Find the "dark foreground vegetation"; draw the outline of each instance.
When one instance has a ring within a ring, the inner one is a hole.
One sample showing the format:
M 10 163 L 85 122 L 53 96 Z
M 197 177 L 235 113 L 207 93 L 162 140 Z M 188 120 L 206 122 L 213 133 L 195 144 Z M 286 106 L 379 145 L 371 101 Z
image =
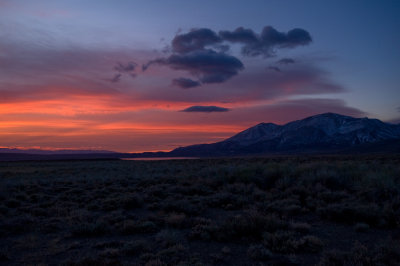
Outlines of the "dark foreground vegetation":
M 400 265 L 400 156 L 331 157 L 326 156 L 318 158 L 309 157 L 179 160 L 169 161 L 80 161 L 0 162 L 0 264 L 9 265 Z

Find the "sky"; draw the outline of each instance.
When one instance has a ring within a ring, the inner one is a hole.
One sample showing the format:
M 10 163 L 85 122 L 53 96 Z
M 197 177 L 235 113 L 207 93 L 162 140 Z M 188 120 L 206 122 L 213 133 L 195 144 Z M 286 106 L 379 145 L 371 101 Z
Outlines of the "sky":
M 400 1 L 341 0 L 331 1 L 304 0 L 300 1 L 279 0 L 275 1 L 260 0 L 244 1 L 233 0 L 195 1 L 60 0 L 56 1 L 0 0 L 0 147 L 53 149 L 94 149 L 124 152 L 167 151 L 182 146 L 220 141 L 260 122 L 284 123 L 320 113 L 331 112 L 358 117 L 370 117 L 393 123 L 400 123 Z

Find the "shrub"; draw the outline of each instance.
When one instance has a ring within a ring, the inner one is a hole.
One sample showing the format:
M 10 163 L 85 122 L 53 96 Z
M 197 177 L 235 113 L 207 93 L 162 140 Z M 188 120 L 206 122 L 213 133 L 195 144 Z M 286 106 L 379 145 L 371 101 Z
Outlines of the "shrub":
M 260 213 L 255 212 L 251 212 L 244 215 L 239 215 L 226 219 L 224 223 L 220 225 L 218 229 L 215 233 L 215 237 L 219 240 L 232 240 L 246 238 L 261 239 L 262 235 L 264 231 L 272 232 L 277 230 L 282 229 L 287 227 L 287 225 L 275 216 L 265 216 Z
M 377 246 L 375 252 L 375 256 L 374 260 L 377 264 L 379 263 L 383 265 L 395 265 L 399 263 L 400 259 L 400 241 L 388 241 L 384 243 Z
M 109 198 L 107 199 L 106 199 L 101 202 L 100 209 L 106 211 L 112 211 L 117 209 L 121 207 L 120 204 L 119 199 L 117 198 Z
M 168 264 L 162 261 L 158 258 L 154 258 L 156 259 L 152 259 L 145 263 L 145 266 L 164 266 L 168 265 Z
M 211 220 L 209 219 L 199 218 L 201 219 L 197 219 L 194 221 L 194 225 L 191 230 L 189 234 L 189 238 L 191 239 L 210 240 L 214 234 L 214 233 L 218 228 L 216 225 L 212 224 Z
M 72 228 L 72 236 L 79 237 L 98 237 L 103 235 L 110 231 L 108 227 L 105 223 L 101 222 L 90 223 L 88 222 L 83 222 L 85 223 L 80 223 L 76 225 Z
M 348 260 L 353 265 L 374 265 L 373 260 L 373 258 L 369 255 L 371 255 L 369 251 L 368 252 L 368 248 L 361 244 L 357 241 L 354 245 L 354 246 Z
M 106 258 L 115 258 L 120 257 L 121 253 L 121 251 L 117 248 L 106 248 L 106 249 L 101 252 L 100 251 L 100 256 Z
M 10 199 L 5 201 L 5 205 L 9 208 L 16 208 L 20 206 L 21 206 L 21 205 L 20 201 L 19 201 L 15 199 Z
M 169 265 L 176 265 L 180 261 L 187 257 L 187 249 L 181 244 L 175 244 L 159 251 L 156 256 Z
M 198 204 L 195 205 L 188 200 L 186 199 L 179 200 L 175 199 L 174 200 L 170 199 L 167 200 L 160 204 L 160 208 L 167 212 L 171 212 L 184 213 L 188 215 L 194 215 L 198 214 L 202 211 L 203 207 Z
M 186 219 L 186 215 L 185 214 L 171 213 L 165 219 L 165 223 L 169 226 L 177 228 L 181 228 L 184 227 L 184 223 Z
M 267 249 L 262 245 L 253 245 L 248 248 L 247 253 L 248 257 L 249 257 L 254 260 L 260 260 L 262 261 L 270 259 L 272 256 L 272 255 L 271 251 Z
M 275 200 L 271 202 L 265 207 L 267 211 L 271 211 L 286 214 L 297 214 L 301 212 L 301 205 L 300 201 L 296 198 L 287 198 L 279 200 Z
M 133 234 L 140 233 L 138 234 L 152 233 L 157 232 L 159 229 L 154 222 L 148 221 L 125 220 L 122 224 L 122 228 L 120 229 L 123 234 Z
M 343 252 L 335 250 L 331 250 L 324 252 L 320 259 L 319 263 L 316 265 L 321 266 L 341 266 L 346 265 L 345 263 L 347 259 L 347 256 L 345 252 Z
M 5 250 L 0 250 L 0 262 L 5 262 L 9 260 L 9 256 L 8 258 L 7 253 Z
M 291 229 L 298 232 L 303 233 L 308 233 L 310 231 L 311 227 L 308 223 L 291 223 L 290 225 L 290 229 Z
M 1 222 L 0 233 L 0 235 L 13 235 L 25 233 L 31 231 L 36 221 L 29 216 L 20 216 L 11 219 L 7 221 Z
M 95 244 L 94 246 L 96 249 L 113 248 L 118 248 L 124 245 L 122 244 L 124 243 L 117 241 L 107 241 L 105 242 L 100 242 Z
M 324 245 L 322 241 L 318 238 L 314 236 L 304 236 L 297 241 L 295 242 L 296 250 L 301 251 L 315 253 L 321 251 Z
M 134 194 L 128 194 L 121 202 L 122 207 L 127 210 L 130 210 L 142 207 L 143 205 L 143 201 L 138 195 Z
M 117 265 L 122 265 L 120 261 L 117 259 L 116 258 L 111 260 L 106 259 L 102 257 L 84 257 L 86 258 L 82 258 L 74 260 L 75 261 L 68 260 L 65 264 L 69 266 L 110 266 L 114 265 L 119 266 Z
M 322 256 L 318 265 L 320 266 L 353 265 L 364 265 L 368 266 L 377 265 L 399 265 L 400 257 L 400 246 L 398 242 L 396 243 L 390 241 L 380 245 L 373 249 L 369 249 L 365 246 L 359 243 L 360 242 L 355 242 L 354 246 L 350 252 L 341 252 L 334 250 L 326 251 Z
M 124 253 L 129 256 L 133 256 L 151 251 L 151 249 L 150 245 L 147 241 L 143 240 L 135 240 L 137 241 L 132 241 L 125 243 L 122 249 L 123 253 Z
M 156 241 L 160 243 L 161 245 L 165 247 L 169 247 L 175 245 L 179 243 L 181 238 L 179 232 L 175 230 L 165 229 L 156 234 Z
M 322 208 L 318 209 L 317 211 L 321 217 L 329 220 L 351 224 L 357 222 L 361 222 L 366 223 L 370 225 L 377 225 L 382 223 L 382 213 L 376 204 L 365 205 L 353 203 L 351 204 L 332 204 Z
M 360 232 L 367 232 L 369 229 L 370 228 L 368 224 L 362 223 L 356 223 L 354 227 L 355 231 Z
M 274 233 L 264 233 L 263 236 L 264 240 L 263 241 L 264 245 L 272 251 L 274 252 L 283 253 L 290 254 L 288 253 L 293 253 L 297 250 L 298 246 L 298 243 L 293 233 L 288 231 L 278 231 Z
M 228 246 L 224 246 L 221 250 L 221 251 L 224 255 L 228 255 L 231 254 L 231 250 Z
M 62 228 L 63 223 L 61 219 L 55 218 L 51 218 L 53 219 L 50 219 L 46 222 L 41 224 L 40 229 L 42 232 L 47 233 L 54 233 L 59 232 Z

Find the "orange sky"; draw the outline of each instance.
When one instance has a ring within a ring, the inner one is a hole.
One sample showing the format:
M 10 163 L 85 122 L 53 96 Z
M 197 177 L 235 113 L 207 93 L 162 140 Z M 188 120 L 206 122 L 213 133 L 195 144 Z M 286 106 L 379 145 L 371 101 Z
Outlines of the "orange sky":
M 274 103 L 270 101 L 266 104 L 255 103 L 250 105 L 246 102 L 241 105 L 235 104 L 225 104 L 229 108 L 233 107 L 230 111 L 219 113 L 194 113 L 180 112 L 189 105 L 184 103 L 153 102 L 137 104 L 133 102 L 117 105 L 107 103 L 110 97 L 73 96 L 66 99 L 38 100 L 0 104 L 0 136 L 3 146 L 23 148 L 60 149 L 101 149 L 125 152 L 160 151 L 167 151 L 182 146 L 198 143 L 209 143 L 219 141 L 262 121 L 281 123 L 292 120 L 294 111 L 299 119 L 307 115 L 325 111 L 333 107 L 348 113 L 356 112 L 339 101 L 333 100 L 300 100 L 278 102 Z M 210 105 L 215 103 L 206 103 Z
M 354 26 L 360 33 L 347 26 L 354 14 L 349 12 L 346 20 L 337 21 L 337 15 L 331 12 L 337 3 L 326 9 L 326 3 L 321 4 L 324 20 L 314 21 L 303 4 L 291 9 L 285 4 L 261 1 L 249 6 L 246 1 L 226 5 L 221 2 L 202 5 L 191 1 L 179 2 L 179 9 L 167 2 L 160 2 L 158 7 L 147 3 L 96 1 L 84 4 L 72 1 L 43 1 L 37 2 L 3 0 L 0 5 L 0 147 L 56 149 L 98 149 L 124 152 L 167 151 L 182 146 L 220 141 L 260 122 L 272 122 L 280 124 L 325 112 L 333 112 L 357 117 L 370 116 L 394 121 L 398 113 L 398 59 L 389 47 L 397 47 L 390 21 L 365 19 L 361 27 Z M 393 8 L 379 9 L 379 5 L 370 10 L 353 2 L 350 6 L 366 19 L 380 10 L 382 18 L 399 19 Z M 375 47 L 368 36 L 379 36 L 387 41 L 378 41 L 380 45 L 387 45 L 385 49 Z M 227 17 L 226 8 L 244 16 Z M 341 23 L 334 33 L 326 29 Z M 280 13 L 292 13 L 285 18 Z M 374 24 L 364 28 L 364 22 Z

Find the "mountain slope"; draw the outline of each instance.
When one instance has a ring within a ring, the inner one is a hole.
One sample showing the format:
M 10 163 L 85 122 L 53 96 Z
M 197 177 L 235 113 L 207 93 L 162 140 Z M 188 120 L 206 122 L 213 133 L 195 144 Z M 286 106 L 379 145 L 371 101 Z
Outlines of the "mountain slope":
M 278 125 L 271 123 L 262 123 L 241 132 L 223 141 L 211 144 L 203 144 L 177 148 L 171 152 L 171 155 L 188 156 L 213 156 L 274 153 L 285 152 L 324 152 L 346 150 L 355 150 L 366 145 L 375 149 L 379 149 L 379 143 L 400 142 L 400 125 L 388 124 L 376 119 L 362 118 L 357 118 L 331 113 L 326 113 L 313 116 L 300 120 L 291 122 L 284 125 Z

